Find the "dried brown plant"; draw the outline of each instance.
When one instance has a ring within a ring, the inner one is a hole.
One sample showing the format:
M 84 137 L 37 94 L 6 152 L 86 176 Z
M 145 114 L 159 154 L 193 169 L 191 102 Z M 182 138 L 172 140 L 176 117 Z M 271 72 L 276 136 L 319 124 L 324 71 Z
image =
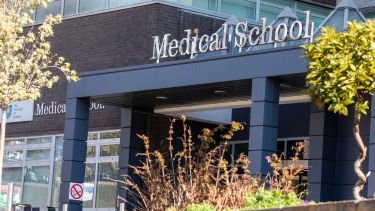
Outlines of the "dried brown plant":
M 281 158 L 274 155 L 267 159 L 274 171 L 261 181 L 259 177 L 250 176 L 249 167 L 250 162 L 245 154 L 241 154 L 237 160 L 231 165 L 224 159 L 224 155 L 227 149 L 228 140 L 232 139 L 234 133 L 243 129 L 243 124 L 236 122 L 232 122 L 228 128 L 221 125 L 211 130 L 206 128 L 202 130 L 202 134 L 198 136 L 200 142 L 198 146 L 193 141 L 193 137 L 191 129 L 187 123 L 186 117 L 182 116 L 183 133 L 181 138 L 174 139 L 174 127 L 176 119 L 171 120 L 167 142 L 169 146 L 168 151 L 164 156 L 160 151 L 150 151 L 150 141 L 148 137 L 144 135 L 137 135 L 144 142 L 145 152 L 137 155 L 143 158 L 140 166 L 130 166 L 134 173 L 140 178 L 142 185 L 138 184 L 134 179 L 129 176 L 124 175 L 124 181 L 117 181 L 125 186 L 129 194 L 127 199 L 121 199 L 132 206 L 134 210 L 185 210 L 188 204 L 198 204 L 205 203 L 214 206 L 217 210 L 240 209 L 245 205 L 245 194 L 254 193 L 261 187 L 265 187 L 265 183 L 269 183 L 270 188 L 277 188 L 285 190 L 287 192 L 293 191 L 293 186 L 291 179 L 300 171 L 300 167 L 296 166 L 290 169 L 282 165 Z M 182 149 L 176 153 L 173 146 L 176 140 L 182 141 Z M 214 137 L 219 132 L 223 144 L 212 147 L 215 143 Z M 294 157 L 298 161 L 298 154 Z M 298 153 L 302 151 L 300 147 Z

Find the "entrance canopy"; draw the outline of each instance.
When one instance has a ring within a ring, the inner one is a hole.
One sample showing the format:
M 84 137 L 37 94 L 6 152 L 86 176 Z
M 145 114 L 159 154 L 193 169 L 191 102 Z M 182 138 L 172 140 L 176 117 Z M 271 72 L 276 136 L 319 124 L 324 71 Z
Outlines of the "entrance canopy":
M 84 73 L 80 75 L 81 80 L 68 86 L 68 98 L 91 98 L 91 100 L 124 107 L 131 106 L 151 107 L 149 108 L 193 104 L 217 103 L 245 99 L 250 99 L 251 87 L 251 79 L 266 77 L 270 77 L 281 80 L 281 95 L 288 95 L 291 91 L 298 92 L 304 87 L 304 75 L 306 71 L 306 60 L 302 57 L 303 51 L 299 46 L 290 46 L 242 53 L 205 58 L 169 62 L 147 65 Z
M 299 48 L 307 40 L 299 40 L 295 41 L 286 39 L 287 41 L 272 45 L 268 44 L 245 48 L 241 51 L 235 50 L 232 41 L 227 51 L 216 51 L 199 54 L 190 60 L 183 60 L 131 67 L 89 72 L 80 74 L 81 80 L 68 86 L 68 98 L 89 98 L 94 101 L 125 107 L 140 107 L 150 109 L 159 109 L 182 106 L 213 105 L 220 107 L 245 107 L 240 102 L 250 100 L 252 79 L 259 78 L 274 78 L 280 83 L 280 99 L 293 96 L 302 96 L 305 83 L 305 75 L 307 71 L 307 64 L 303 56 L 303 49 Z M 355 20 L 361 22 L 366 20 L 351 0 L 343 0 L 329 15 L 320 27 L 325 26 L 333 27 L 340 31 L 345 30 L 347 22 Z M 284 24 L 288 27 L 296 25 L 297 17 L 290 8 L 286 8 L 271 25 L 277 30 L 279 24 Z M 229 31 L 233 32 L 238 21 L 235 17 L 230 17 L 226 23 Z M 220 28 L 216 33 L 220 40 L 223 40 L 225 28 Z M 316 29 L 314 37 L 321 35 Z

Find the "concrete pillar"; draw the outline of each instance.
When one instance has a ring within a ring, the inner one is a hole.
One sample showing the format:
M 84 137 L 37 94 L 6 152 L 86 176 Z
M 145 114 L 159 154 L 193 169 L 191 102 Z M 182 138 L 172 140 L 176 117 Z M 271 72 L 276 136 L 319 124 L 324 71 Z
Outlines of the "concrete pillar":
M 325 108 L 318 108 L 313 100 L 311 103 L 310 118 L 310 132 L 309 147 L 308 192 L 308 199 L 318 201 L 328 201 L 334 199 L 334 188 L 336 149 L 336 145 L 337 117 L 332 112 L 328 112 Z
M 252 80 L 252 93 L 251 98 L 252 102 L 250 119 L 249 148 L 249 159 L 251 160 L 250 169 L 250 173 L 253 175 L 259 173 L 263 175 L 267 174 L 271 170 L 265 158 L 267 156 L 271 155 L 276 152 L 277 148 L 278 111 L 279 109 L 279 84 L 276 80 L 269 78 L 257 78 Z
M 124 180 L 124 176 L 127 175 L 131 176 L 135 181 L 139 183 L 139 178 L 132 174 L 132 170 L 129 168 L 129 164 L 134 166 L 141 164 L 139 162 L 141 158 L 135 154 L 144 152 L 144 145 L 142 141 L 137 137 L 137 134 L 145 134 L 149 121 L 149 116 L 147 113 L 136 111 L 132 108 L 123 108 L 121 111 L 121 133 L 119 159 L 119 169 L 118 176 L 119 174 L 119 179 Z M 118 188 L 117 193 L 119 198 L 118 203 L 124 203 L 120 198 L 130 201 L 132 200 L 128 197 L 127 199 L 127 192 L 122 183 L 118 183 Z M 131 209 L 130 205 L 127 203 L 127 209 Z M 120 205 L 118 204 L 117 207 Z
M 371 171 L 371 174 L 368 181 L 368 186 L 367 197 L 371 198 L 374 197 L 375 197 L 375 96 L 372 96 L 371 101 L 371 113 L 370 138 L 368 150 L 369 150 L 368 156 L 369 164 L 369 171 Z
M 68 204 L 68 211 L 82 211 L 82 201 L 69 200 L 69 187 L 71 182 L 76 183 L 83 183 L 85 176 L 85 163 L 86 159 L 87 143 L 86 143 L 88 131 L 89 108 L 90 100 L 87 98 L 68 98 L 66 105 L 65 125 L 64 132 L 63 157 L 61 176 L 62 183 L 60 189 L 60 197 L 59 199 L 60 203 L 59 207 L 62 211 L 62 204 Z

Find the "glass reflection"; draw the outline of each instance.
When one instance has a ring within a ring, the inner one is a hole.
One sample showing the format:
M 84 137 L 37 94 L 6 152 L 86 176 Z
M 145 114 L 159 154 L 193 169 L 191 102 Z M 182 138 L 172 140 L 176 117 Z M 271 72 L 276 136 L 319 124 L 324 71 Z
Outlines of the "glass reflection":
M 23 160 L 23 151 L 15 150 L 9 150 L 4 153 L 4 162 L 8 162 L 21 161 Z
M 3 180 L 1 188 L 0 203 L 0 207 L 5 207 L 6 205 L 6 196 L 8 187 L 8 183 L 14 183 L 13 202 L 14 203 L 20 203 L 21 197 L 21 193 L 22 173 L 22 167 L 18 167 L 14 168 L 4 168 L 3 171 Z
M 105 156 L 117 156 L 119 153 L 119 145 L 117 144 L 115 145 L 102 145 L 100 148 L 100 156 L 104 157 Z
M 109 132 L 104 132 L 100 133 L 100 139 L 109 139 L 120 138 L 121 134 L 120 131 L 113 131 Z
M 97 190 L 96 203 L 96 207 L 99 208 L 106 208 L 113 207 L 115 203 L 116 199 L 116 194 L 117 186 L 116 182 L 114 182 L 107 179 L 109 178 L 116 179 L 117 177 L 118 167 L 118 163 L 100 163 L 99 165 L 98 178 Z
M 52 137 L 39 137 L 35 138 L 28 138 L 27 140 L 27 144 L 42 144 L 51 143 L 52 139 Z
M 60 135 L 59 137 L 56 137 L 56 144 L 54 162 L 54 174 L 53 178 L 52 195 L 52 203 L 51 203 L 53 207 L 58 207 L 59 201 L 59 195 L 61 180 L 61 169 L 62 165 L 63 145 L 63 139 Z
M 5 146 L 12 146 L 23 145 L 24 143 L 24 139 L 7 139 L 9 140 L 5 140 Z
M 48 191 L 49 181 L 50 167 L 48 166 L 34 166 L 30 167 L 26 167 L 26 171 L 24 181 L 23 199 L 23 203 L 32 204 L 33 206 L 46 207 L 48 202 Z
M 93 189 L 95 182 L 95 176 L 96 164 L 94 163 L 87 163 L 85 169 L 85 189 L 84 195 L 86 195 L 86 196 L 83 203 L 83 207 L 88 208 L 92 208 L 94 204 L 93 203 L 93 197 L 87 197 L 87 195 L 91 195 L 92 196 L 94 194 Z M 87 191 L 86 189 L 87 189 L 86 187 L 92 187 L 92 191 Z
M 28 161 L 45 160 L 49 160 L 50 154 L 50 150 L 48 149 L 45 149 L 41 150 L 28 150 L 27 153 L 26 160 Z

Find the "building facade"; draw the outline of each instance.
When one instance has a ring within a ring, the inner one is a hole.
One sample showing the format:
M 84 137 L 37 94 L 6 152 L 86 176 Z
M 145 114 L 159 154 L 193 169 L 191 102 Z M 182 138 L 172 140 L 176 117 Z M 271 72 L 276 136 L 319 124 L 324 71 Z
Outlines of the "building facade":
M 141 1 L 105 0 L 59 0 L 51 3 L 47 9 L 37 9 L 33 16 L 37 22 L 43 20 L 46 14 L 63 14 L 63 23 L 55 27 L 55 36 L 52 42 L 54 51 L 65 57 L 80 74 L 82 80 L 75 84 L 68 85 L 64 80 L 60 80 L 53 89 L 45 89 L 40 100 L 33 102 L 18 102 L 13 104 L 7 131 L 6 150 L 4 161 L 2 192 L 6 193 L 6 183 L 15 182 L 16 202 L 44 208 L 50 206 L 57 207 L 62 203 L 69 203 L 72 210 L 80 209 L 81 204 L 68 199 L 69 182 L 85 183 L 83 209 L 114 210 L 118 203 L 117 195 L 124 196 L 123 188 L 107 178 L 116 178 L 127 172 L 129 164 L 136 163 L 135 153 L 143 151 L 135 137 L 135 133 L 146 133 L 155 140 L 165 140 L 170 117 L 186 113 L 194 129 L 198 133 L 200 128 L 237 121 L 246 122 L 246 130 L 236 135 L 230 144 L 231 154 L 234 158 L 241 152 L 247 153 L 252 161 L 251 171 L 263 173 L 268 170 L 264 158 L 267 154 L 275 152 L 290 155 L 290 147 L 298 141 L 304 141 L 307 147 L 303 159 L 307 171 L 300 179 L 308 183 L 309 198 L 319 201 L 343 200 L 352 198 L 351 189 L 356 180 L 352 167 L 357 154 L 351 131 L 351 118 L 338 117 L 324 110 L 316 108 L 309 98 L 303 94 L 306 63 L 301 57 L 302 51 L 297 44 L 267 49 L 251 49 L 247 52 L 203 53 L 191 59 L 187 56 L 179 56 L 163 59 L 157 64 L 152 60 L 154 45 L 153 37 L 171 34 L 171 38 L 181 40 L 186 37 L 185 29 L 199 29 L 200 34 L 212 34 L 220 30 L 223 23 L 229 22 L 231 16 L 235 16 L 237 21 L 248 21 L 249 27 L 261 27 L 264 16 L 271 24 L 288 7 L 291 12 L 290 17 L 306 21 L 304 11 L 311 11 L 311 18 L 317 26 L 329 23 L 341 23 L 339 18 L 332 21 L 325 20 L 333 15 L 332 11 L 339 11 L 344 7 L 336 8 L 335 0 L 298 1 L 292 0 L 147 0 Z M 375 150 L 372 117 L 368 116 L 363 120 L 362 132 L 370 151 L 370 162 L 365 163 L 365 169 L 374 171 Z M 372 1 L 358 1 L 357 5 L 367 18 L 374 18 L 375 10 Z M 375 190 L 374 173 L 364 191 L 369 197 Z M 161 147 L 162 143 L 156 142 L 153 147 Z

